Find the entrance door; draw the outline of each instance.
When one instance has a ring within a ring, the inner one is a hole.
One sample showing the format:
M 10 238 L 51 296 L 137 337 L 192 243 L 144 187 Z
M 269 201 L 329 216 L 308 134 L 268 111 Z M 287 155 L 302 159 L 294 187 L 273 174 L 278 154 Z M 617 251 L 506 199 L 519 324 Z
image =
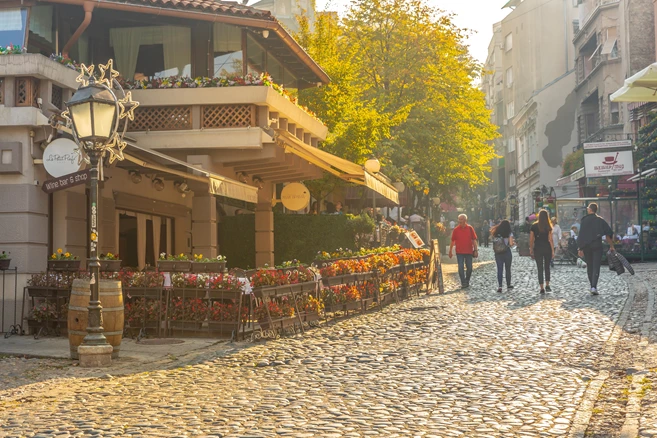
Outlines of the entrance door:
M 173 244 L 173 219 L 155 215 L 150 215 L 128 211 L 119 211 L 119 253 L 121 257 L 123 266 L 143 269 L 147 265 L 154 266 L 161 252 L 173 253 L 174 249 Z

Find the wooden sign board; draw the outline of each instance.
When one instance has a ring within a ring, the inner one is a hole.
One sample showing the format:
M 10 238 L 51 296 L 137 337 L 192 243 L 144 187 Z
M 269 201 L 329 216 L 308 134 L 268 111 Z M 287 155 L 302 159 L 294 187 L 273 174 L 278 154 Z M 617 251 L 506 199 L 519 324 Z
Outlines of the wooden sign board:
M 438 241 L 437 239 L 432 239 L 430 246 L 430 257 L 427 280 L 427 295 L 433 290 L 438 289 L 439 293 L 444 293 L 444 285 L 440 251 Z
M 424 246 L 424 242 L 423 241 L 416 231 L 412 230 L 405 233 L 408 240 L 409 240 L 415 249 L 420 248 Z
M 77 185 L 84 184 L 90 180 L 90 170 L 87 169 L 50 180 L 45 180 L 42 186 L 42 190 L 47 193 L 51 193 L 69 188 Z

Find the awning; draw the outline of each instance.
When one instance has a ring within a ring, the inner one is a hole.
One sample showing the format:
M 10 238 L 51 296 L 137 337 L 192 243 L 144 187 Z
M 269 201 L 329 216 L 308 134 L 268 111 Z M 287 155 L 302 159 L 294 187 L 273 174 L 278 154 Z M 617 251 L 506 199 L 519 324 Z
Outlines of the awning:
M 371 189 L 397 204 L 399 204 L 399 193 L 384 177 L 367 172 L 362 166 L 349 161 L 304 143 L 285 130 L 276 130 L 276 138 L 283 140 L 285 151 L 294 154 L 316 166 L 346 181 L 365 186 Z
M 615 102 L 657 102 L 657 63 L 652 64 L 624 81 L 624 86 L 611 95 L 611 100 Z
M 585 172 L 585 168 L 584 167 L 580 169 L 567 176 L 560 178 L 556 180 L 556 185 L 558 186 L 562 186 L 578 180 L 585 177 L 586 176 Z
M 654 175 L 657 174 L 657 169 L 653 168 L 654 169 L 649 169 L 642 172 L 627 179 L 628 182 L 636 182 L 640 180 L 641 179 L 649 177 Z
M 125 160 L 129 161 L 139 166 L 178 176 L 190 180 L 199 181 L 208 184 L 208 193 L 215 195 L 222 196 L 252 203 L 257 203 L 257 197 L 258 189 L 254 187 L 199 168 L 188 163 L 150 149 L 142 148 L 129 141 L 127 150 L 131 149 L 138 153 L 151 155 L 152 161 L 143 159 L 130 153 L 123 152 Z M 171 164 L 191 171 L 193 172 L 182 171 L 170 168 L 165 164 Z

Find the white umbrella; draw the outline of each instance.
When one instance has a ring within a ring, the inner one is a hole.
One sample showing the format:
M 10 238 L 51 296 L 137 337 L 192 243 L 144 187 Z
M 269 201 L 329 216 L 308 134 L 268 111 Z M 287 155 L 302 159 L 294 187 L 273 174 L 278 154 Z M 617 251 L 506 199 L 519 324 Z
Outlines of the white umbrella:
M 654 63 L 624 81 L 624 86 L 611 95 L 611 100 L 615 102 L 657 102 L 657 63 Z

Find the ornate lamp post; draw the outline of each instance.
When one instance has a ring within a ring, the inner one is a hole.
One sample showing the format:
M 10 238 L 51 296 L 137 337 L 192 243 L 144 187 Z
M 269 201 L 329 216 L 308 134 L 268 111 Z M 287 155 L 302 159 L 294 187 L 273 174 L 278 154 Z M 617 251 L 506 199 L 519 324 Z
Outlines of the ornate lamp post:
M 99 298 L 100 266 L 98 255 L 98 241 L 99 237 L 98 226 L 98 187 L 99 165 L 107 156 L 110 163 L 124 158 L 122 152 L 126 145 L 123 139 L 128 123 L 126 119 L 122 132 L 118 133 L 120 120 L 126 118 L 134 120 L 134 110 L 139 103 L 132 101 L 130 91 L 126 94 L 115 78 L 119 75 L 113 68 L 111 60 L 105 65 L 99 65 L 100 73 L 97 78 L 93 75 L 94 66 L 87 67 L 82 64 L 82 72 L 77 79 L 81 86 L 66 104 L 67 110 L 62 115 L 71 129 L 73 136 L 79 147 L 80 158 L 90 164 L 90 261 L 89 266 L 91 277 L 90 283 L 91 295 L 89 305 L 87 334 L 79 348 L 80 366 L 108 366 L 111 362 L 112 347 L 103 334 L 102 319 L 102 308 Z M 117 99 L 117 92 L 122 97 Z

